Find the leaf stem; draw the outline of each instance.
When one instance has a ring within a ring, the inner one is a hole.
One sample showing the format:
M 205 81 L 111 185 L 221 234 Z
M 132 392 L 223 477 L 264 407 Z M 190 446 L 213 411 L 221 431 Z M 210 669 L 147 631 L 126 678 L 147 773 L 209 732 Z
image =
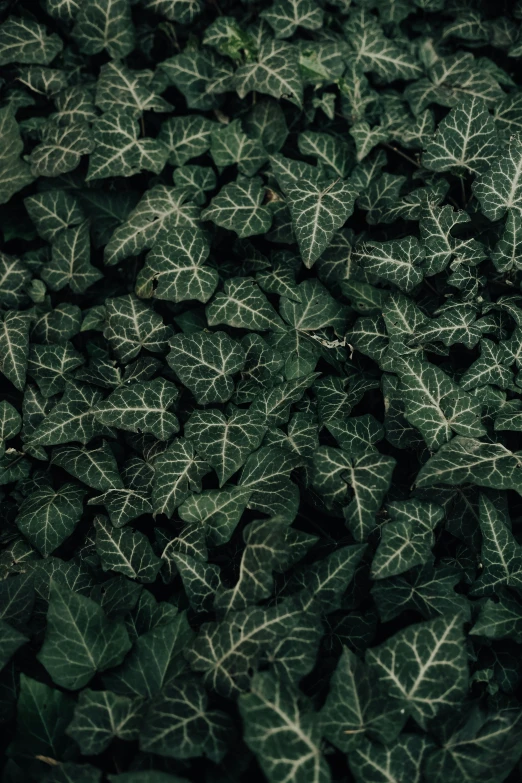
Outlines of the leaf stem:
M 393 151 L 414 165 L 418 168 L 421 168 L 421 166 L 416 160 L 400 150 L 396 147 L 386 142 L 382 142 L 383 146 Z

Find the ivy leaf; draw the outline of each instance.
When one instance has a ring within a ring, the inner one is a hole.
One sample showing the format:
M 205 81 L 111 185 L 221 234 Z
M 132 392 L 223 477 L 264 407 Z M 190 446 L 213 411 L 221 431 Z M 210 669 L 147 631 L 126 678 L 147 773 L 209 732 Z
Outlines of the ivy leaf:
M 140 746 L 145 751 L 176 759 L 188 759 L 204 755 L 214 762 L 219 763 L 225 755 L 232 731 L 232 724 L 229 716 L 219 710 L 212 710 L 207 707 L 208 697 L 203 686 L 195 678 L 173 679 L 150 705 L 145 717 L 143 729 L 140 736 Z
M 254 280 L 246 278 L 233 277 L 224 283 L 224 291 L 215 295 L 211 304 L 207 306 L 206 311 L 207 319 L 210 326 L 225 324 L 232 327 L 263 331 L 283 329 L 283 323 L 271 305 Z
M 139 126 L 135 119 L 125 110 L 119 108 L 105 113 L 94 122 L 93 127 L 94 149 L 90 156 L 89 165 L 86 181 L 96 180 L 114 176 L 128 177 L 145 170 L 158 174 L 162 171 L 167 159 L 168 153 L 166 148 L 159 140 L 147 138 L 143 139 L 138 138 L 139 132 Z
M 348 753 L 355 752 L 366 732 L 388 746 L 400 732 L 405 720 L 401 715 L 400 708 L 389 701 L 376 680 L 372 678 L 368 669 L 349 648 L 344 647 L 343 651 L 331 680 L 330 689 L 327 699 L 319 714 L 320 725 L 323 735 L 338 748 Z
M 85 124 L 72 124 L 64 126 L 49 124 L 42 129 L 42 142 L 34 148 L 28 158 L 31 169 L 31 174 L 35 177 L 42 176 L 55 177 L 76 169 L 80 162 L 82 155 L 92 153 L 95 147 L 90 128 Z
M 394 240 L 387 242 L 365 242 L 355 248 L 354 260 L 368 272 L 397 285 L 403 292 L 410 292 L 424 277 L 424 271 L 422 267 L 424 259 L 424 250 L 416 237 L 407 237 L 401 240 Z
M 211 50 L 204 48 L 200 50 L 185 51 L 160 63 L 161 70 L 165 72 L 169 80 L 184 95 L 188 108 L 204 111 L 216 108 L 219 104 L 219 94 L 230 89 L 233 81 L 233 70 L 229 61 L 220 57 Z
M 191 416 L 185 426 L 185 437 L 193 443 L 199 455 L 217 472 L 221 487 L 244 463 L 249 454 L 256 450 L 260 445 L 267 427 L 256 421 L 249 412 L 238 411 L 227 419 L 220 410 L 206 410 L 204 411 L 195 411 Z
M 175 166 L 182 166 L 190 160 L 203 154 L 210 148 L 211 140 L 211 135 L 215 125 L 210 119 L 196 115 L 171 117 L 162 124 L 157 138 L 167 147 L 169 154 L 168 163 Z
M 54 33 L 48 35 L 45 27 L 28 18 L 10 16 L 0 27 L 0 65 L 7 65 L 11 63 L 16 63 L 48 65 L 62 51 L 63 43 L 60 37 Z
M 237 70 L 235 76 L 235 84 L 239 97 L 243 98 L 251 91 L 269 95 L 277 99 L 285 98 L 301 108 L 303 96 L 303 88 L 296 51 L 292 45 L 285 42 L 269 39 L 260 46 L 256 61 L 242 65 Z
M 175 335 L 170 341 L 171 351 L 167 357 L 167 361 L 187 388 L 194 394 L 198 403 L 226 402 L 231 396 L 235 386 L 231 377 L 243 368 L 245 360 L 244 352 L 239 343 L 223 332 L 196 332 L 191 335 Z
M 482 572 L 473 586 L 473 595 L 482 595 L 490 593 L 496 590 L 498 586 L 503 585 L 514 587 L 519 587 L 522 583 L 522 549 L 517 542 L 501 514 L 496 510 L 494 504 L 484 495 L 480 495 L 480 527 L 482 535 L 482 546 L 481 550 Z
M 234 231 L 242 238 L 266 232 L 270 228 L 272 221 L 272 213 L 268 206 L 263 206 L 264 192 L 261 179 L 257 177 L 249 179 L 240 176 L 235 182 L 225 185 L 218 194 L 212 200 L 210 206 L 201 213 L 201 220 L 209 220 L 220 226 Z
M 24 390 L 29 351 L 29 334 L 30 322 L 27 313 L 6 312 L 0 324 L 0 371 L 20 391 Z
M 312 0 L 277 0 L 272 5 L 270 9 L 262 12 L 260 16 L 268 22 L 274 31 L 276 39 L 282 39 L 290 37 L 300 27 L 310 30 L 317 30 L 321 28 L 323 23 L 323 10 Z
M 410 357 L 405 357 L 392 363 L 400 380 L 399 390 L 401 397 L 405 404 L 405 418 L 420 431 L 430 449 L 436 449 L 451 439 L 453 432 L 470 437 L 479 437 L 486 432 L 480 421 L 481 405 L 462 390 L 438 366 Z
M 184 188 L 172 188 L 162 185 L 157 185 L 144 193 L 143 197 L 124 222 L 114 232 L 105 249 L 105 263 L 112 265 L 117 263 L 122 259 L 128 256 L 137 255 L 144 249 L 152 246 L 155 240 L 163 229 L 182 227 L 195 227 L 200 210 L 196 205 L 187 202 L 188 194 Z
M 162 513 L 171 516 L 174 511 L 189 495 L 191 491 L 201 491 L 201 479 L 209 470 L 207 463 L 197 455 L 192 442 L 187 438 L 176 438 L 166 450 L 154 460 L 154 482 L 152 496 L 152 500 L 155 513 Z
M 484 637 L 488 639 L 513 639 L 516 643 L 520 643 L 522 636 L 522 603 L 507 592 L 502 592 L 497 603 L 490 598 L 481 606 L 479 614 L 470 634 Z
M 492 115 L 488 112 L 486 103 L 479 98 L 470 96 L 463 99 L 441 122 L 433 139 L 427 143 L 423 157 L 423 165 L 430 170 L 439 171 L 466 170 L 476 174 L 488 169 L 497 153 L 498 145 L 496 129 Z
M 95 435 L 112 435 L 111 427 L 103 424 L 94 417 L 93 407 L 102 397 L 100 391 L 88 385 L 67 382 L 63 396 L 46 416 L 41 419 L 30 435 L 30 445 L 35 446 L 46 446 L 78 441 L 86 445 Z
M 82 6 L 77 14 L 72 34 L 82 53 L 89 55 L 95 55 L 105 50 L 111 58 L 116 59 L 126 57 L 135 47 L 135 36 L 131 16 L 129 0 L 95 0 Z
M 189 495 L 179 508 L 178 512 L 182 520 L 191 523 L 201 523 L 211 544 L 218 545 L 227 543 L 230 539 L 246 508 L 251 492 L 241 487 L 230 486 L 219 490 L 207 490 L 200 493 Z
M 4 668 L 19 648 L 28 641 L 28 638 L 18 631 L 10 626 L 4 621 L 0 619 L 0 629 L 1 633 L 0 646 L 0 670 Z
M 156 313 L 133 295 L 129 295 L 106 300 L 106 326 L 104 334 L 118 359 L 125 364 L 136 357 L 140 352 L 144 348 L 154 353 L 163 353 L 168 345 L 168 340 L 172 332 L 170 328 L 165 326 L 160 315 Z
M 390 697 L 422 726 L 444 709 L 448 711 L 457 707 L 468 686 L 467 658 L 462 627 L 462 616 L 458 614 L 442 617 L 409 627 L 397 633 L 381 645 L 368 651 L 366 659 L 371 672 L 381 686 L 388 691 Z
M 330 505 L 334 502 L 349 502 L 345 509 L 346 523 L 357 541 L 364 541 L 375 525 L 375 516 L 390 485 L 392 475 L 395 465 L 395 459 L 376 453 L 369 453 L 351 456 L 349 452 L 322 445 L 314 454 L 314 486 L 325 498 L 326 502 Z
M 94 283 L 103 277 L 102 273 L 90 263 L 90 248 L 89 229 L 86 221 L 79 225 L 62 231 L 53 243 L 52 250 L 52 260 L 42 269 L 42 277 L 52 291 L 58 291 L 68 285 L 73 293 L 82 293 Z
M 193 299 L 206 303 L 218 284 L 218 274 L 216 270 L 205 264 L 210 251 L 209 244 L 204 233 L 198 229 L 174 228 L 155 243 L 146 258 L 146 262 L 141 274 L 148 284 L 154 283 L 154 295 L 157 299 L 179 302 Z
M 63 190 L 51 190 L 24 199 L 24 205 L 39 235 L 44 239 L 51 242 L 65 229 L 82 223 L 84 215 L 76 199 L 69 193 Z
M 72 534 L 81 517 L 83 505 L 84 490 L 72 484 L 64 484 L 56 493 L 49 485 L 38 490 L 25 499 L 21 505 L 16 521 L 18 528 L 41 553 L 44 557 L 51 553 L 67 538 Z
M 240 696 L 239 703 L 241 715 L 245 726 L 245 742 L 255 754 L 268 780 L 272 783 L 282 783 L 291 775 L 293 780 L 300 783 L 307 781 L 315 783 L 328 783 L 330 776 L 329 768 L 321 752 L 319 727 L 310 708 L 304 710 L 301 706 L 297 689 L 277 679 L 267 671 L 256 675 L 252 682 L 250 692 Z M 286 751 L 281 755 L 281 749 L 284 745 Z
M 80 692 L 73 719 L 67 728 L 67 734 L 73 738 L 84 755 L 96 755 L 105 751 L 115 737 L 129 742 L 138 739 L 142 716 L 142 700 L 133 700 L 127 697 L 117 695 L 109 691 L 97 691 L 86 689 Z
M 491 220 L 498 220 L 503 217 L 508 210 L 513 210 L 518 213 L 522 212 L 522 142 L 516 137 L 505 151 L 492 161 L 490 168 L 475 180 L 473 184 L 473 191 L 481 206 L 483 214 Z
M 426 462 L 417 475 L 417 487 L 431 486 L 438 483 L 455 486 L 469 481 L 481 486 L 496 489 L 511 489 L 520 492 L 522 486 L 520 482 L 520 458 L 500 443 L 485 443 L 472 438 L 457 436 L 443 446 Z
M 313 181 L 309 179 L 301 179 L 286 190 L 293 224 L 302 258 L 309 269 L 326 248 L 335 231 L 341 227 L 352 212 L 357 192 L 349 181 L 331 180 Z
M 297 510 L 299 495 L 297 487 L 288 477 L 291 471 L 302 463 L 302 459 L 294 453 L 277 447 L 265 446 L 252 453 L 248 458 L 242 471 L 239 482 L 240 486 L 251 492 L 247 507 L 272 515 L 280 514 L 289 519 L 293 519 Z
M 132 645 L 122 621 L 109 621 L 99 606 L 91 599 L 74 592 L 57 583 L 52 582 L 47 620 L 47 627 L 43 645 L 38 655 L 39 660 L 47 670 L 56 684 L 62 687 L 77 690 L 87 684 L 97 671 L 102 671 L 119 664 Z
M 172 108 L 168 102 L 155 93 L 153 83 L 153 71 L 133 71 L 120 62 L 111 61 L 101 67 L 96 86 L 96 98 L 95 102 L 102 112 L 109 112 L 114 109 L 123 109 L 134 117 L 140 117 L 146 111 L 166 112 Z
M 18 124 L 10 107 L 0 109 L 0 132 L 3 141 L 0 153 L 0 204 L 5 204 L 17 192 L 32 182 L 34 178 L 28 164 L 21 159 L 20 155 L 23 151 L 24 145 L 20 133 Z
M 137 638 L 131 650 L 120 667 L 114 671 L 104 676 L 104 683 L 117 694 L 130 698 L 144 698 L 149 700 L 157 694 L 161 693 L 165 685 L 175 676 L 185 670 L 186 666 L 182 656 L 183 650 L 192 642 L 194 634 L 188 623 L 185 611 L 148 629 Z
M 161 560 L 155 556 L 147 537 L 138 531 L 132 531 L 128 528 L 122 529 L 114 528 L 104 517 L 97 517 L 94 523 L 96 530 L 96 550 L 100 557 L 103 570 L 111 570 L 145 583 L 154 582 L 161 566 Z
M 215 128 L 212 132 L 210 150 L 215 165 L 220 169 L 230 165 L 237 164 L 239 172 L 247 176 L 253 176 L 268 158 L 267 154 L 261 145 L 255 140 L 248 137 L 243 131 L 239 120 L 235 120 L 227 125 Z
M 175 415 L 168 411 L 178 396 L 178 391 L 172 383 L 161 378 L 150 381 L 138 382 L 113 391 L 105 401 L 97 403 L 91 411 L 98 422 L 108 426 L 113 425 L 131 432 L 149 432 L 161 440 L 166 440 L 179 429 L 178 421 Z
M 108 444 L 104 441 L 100 447 L 93 449 L 75 446 L 64 446 L 54 450 L 52 456 L 52 463 L 61 467 L 73 476 L 94 489 L 103 490 L 122 487 L 123 483 L 118 471 L 117 463 Z
M 423 765 L 433 748 L 432 742 L 424 736 L 403 733 L 394 742 L 384 745 L 363 738 L 359 746 L 355 748 L 350 756 L 349 766 L 356 780 L 371 783 L 380 783 L 385 777 L 407 775 L 409 779 L 414 780 L 422 773 Z
M 407 50 L 402 48 L 386 37 L 376 19 L 368 10 L 362 8 L 351 14 L 349 19 L 344 26 L 345 37 L 350 42 L 350 46 L 354 51 L 356 61 L 365 72 L 369 71 L 375 73 L 387 82 L 391 82 L 397 79 L 409 79 L 421 77 L 422 71 L 421 67 L 414 59 Z
M 187 24 L 191 22 L 198 16 L 202 9 L 200 0 L 143 0 L 142 4 L 144 8 L 151 10 L 171 21 L 177 22 L 181 24 Z

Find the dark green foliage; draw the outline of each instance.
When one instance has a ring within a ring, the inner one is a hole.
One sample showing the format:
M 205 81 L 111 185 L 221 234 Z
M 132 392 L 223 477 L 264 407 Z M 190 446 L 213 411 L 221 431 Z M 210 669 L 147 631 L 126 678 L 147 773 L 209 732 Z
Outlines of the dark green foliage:
M 0 515 L 0 742 L 4 783 L 517 783 L 522 772 L 522 3 L 502 0 L 0 0 Z

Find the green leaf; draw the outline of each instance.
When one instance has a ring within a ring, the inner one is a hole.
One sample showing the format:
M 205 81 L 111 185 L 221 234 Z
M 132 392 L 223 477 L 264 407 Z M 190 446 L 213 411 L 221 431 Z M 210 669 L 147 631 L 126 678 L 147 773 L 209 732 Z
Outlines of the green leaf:
M 233 70 L 229 61 L 217 55 L 210 49 L 192 50 L 186 49 L 185 51 L 160 63 L 160 67 L 165 73 L 170 82 L 184 95 L 188 108 L 203 111 L 217 108 L 220 102 L 219 94 L 231 89 L 233 78 Z
M 508 210 L 513 210 L 518 213 L 522 212 L 522 142 L 516 137 L 508 147 L 492 161 L 490 168 L 475 180 L 472 187 L 474 194 L 480 203 L 484 215 L 491 220 L 498 220 L 503 217 Z
M 93 127 L 94 149 L 90 156 L 89 165 L 86 181 L 102 179 L 113 176 L 129 177 L 144 170 L 159 174 L 164 167 L 168 155 L 166 147 L 156 139 L 147 138 L 139 139 L 139 126 L 135 119 L 125 110 L 118 108 L 105 113 L 94 122 Z
M 107 399 L 96 404 L 92 409 L 95 419 L 102 424 L 109 426 L 113 425 L 131 432 L 141 432 L 150 433 L 161 440 L 166 440 L 179 429 L 178 422 L 176 415 L 168 411 L 178 396 L 178 391 L 172 383 L 162 378 L 149 381 L 139 382 L 117 389 L 111 393 Z
M 496 509 L 494 505 L 485 495 L 480 495 L 480 527 L 482 535 L 481 560 L 481 574 L 473 586 L 473 595 L 484 595 L 495 591 L 501 585 L 516 587 L 522 586 L 522 549 L 511 532 L 503 517 Z
M 424 259 L 424 250 L 416 237 L 407 237 L 401 240 L 394 240 L 387 242 L 365 242 L 355 248 L 354 259 L 364 270 L 398 286 L 401 291 L 410 292 L 424 278 L 424 271 L 422 267 Z
M 279 100 L 285 98 L 301 108 L 303 96 L 303 86 L 296 51 L 292 45 L 285 42 L 267 39 L 259 48 L 257 55 L 257 61 L 241 65 L 237 70 L 235 76 L 235 85 L 240 98 L 244 98 L 250 91 L 254 91 L 271 96 Z
M 322 28 L 324 11 L 312 0 L 276 0 L 272 5 L 269 10 L 264 11 L 259 15 L 268 22 L 274 31 L 276 39 L 282 39 L 290 37 L 296 31 L 298 27 L 313 31 Z
M 0 204 L 6 204 L 14 194 L 32 182 L 34 178 L 31 172 L 29 165 L 20 158 L 24 146 L 17 123 L 11 108 L 7 107 L 0 110 L 0 133 L 2 137 L 2 148 L 0 152 Z
M 240 487 L 231 486 L 218 490 L 209 490 L 196 494 L 189 495 L 178 509 L 178 513 L 183 520 L 190 523 L 201 523 L 211 544 L 218 545 L 228 543 L 248 503 L 250 491 Z
M 481 486 L 496 489 L 512 489 L 520 493 L 522 489 L 520 474 L 521 458 L 500 443 L 485 443 L 472 438 L 457 436 L 443 446 L 426 462 L 417 475 L 417 487 L 424 487 L 439 484 L 459 485 L 469 481 Z
M 306 266 L 310 268 L 327 247 L 335 231 L 341 227 L 352 213 L 357 192 L 351 182 L 336 180 L 314 181 L 310 179 L 300 179 L 286 190 L 293 224 L 301 255 Z
M 322 735 L 338 748 L 351 756 L 365 739 L 363 735 L 369 734 L 388 746 L 400 732 L 405 719 L 401 714 L 400 708 L 389 701 L 376 680 L 372 677 L 369 669 L 349 648 L 345 647 L 330 682 L 330 688 L 327 699 L 319 714 L 319 719 Z
M 207 306 L 206 313 L 209 326 L 224 324 L 237 328 L 262 331 L 283 329 L 283 323 L 255 281 L 247 278 L 233 277 L 225 282 L 223 292 L 216 294 L 213 298 L 212 303 Z
M 405 404 L 405 418 L 420 431 L 430 449 L 436 449 L 451 439 L 452 432 L 470 437 L 479 437 L 486 432 L 480 421 L 481 405 L 465 392 L 435 365 L 410 356 L 394 360 L 392 365 L 400 380 L 399 393 Z
M 100 558 L 101 564 L 104 571 L 112 570 L 144 583 L 154 582 L 161 566 L 161 560 L 155 555 L 147 538 L 144 534 L 127 528 L 119 529 L 113 526 L 104 517 L 97 517 L 94 523 L 96 530 L 96 550 Z
M 290 779 L 298 783 L 328 783 L 331 779 L 329 768 L 321 752 L 321 741 L 318 723 L 310 707 L 301 706 L 302 701 L 298 690 L 280 681 L 267 671 L 256 675 L 252 682 L 250 692 L 240 696 L 239 703 L 240 711 L 245 727 L 244 739 L 249 748 L 254 752 L 269 783 L 281 783 Z
M 371 673 L 394 701 L 422 727 L 441 711 L 455 709 L 459 706 L 468 686 L 467 658 L 462 627 L 462 615 L 445 616 L 409 627 L 397 633 L 381 645 L 368 651 L 366 659 Z
M 137 282 L 138 285 L 141 277 L 149 284 L 155 285 L 153 294 L 156 299 L 178 302 L 194 299 L 206 303 L 212 295 L 218 283 L 218 274 L 216 270 L 205 264 L 210 251 L 210 246 L 204 233 L 200 229 L 180 227 L 164 233 L 161 239 L 155 242 L 152 249 L 147 255 L 145 265 Z
M 105 249 L 105 262 L 111 265 L 130 255 L 138 255 L 143 249 L 151 247 L 162 230 L 184 226 L 195 228 L 200 209 L 195 204 L 186 203 L 188 194 L 184 188 L 172 188 L 162 185 L 157 185 L 144 193 L 143 197 L 124 222 L 114 232 Z
M 82 513 L 85 490 L 72 484 L 65 484 L 56 492 L 49 486 L 39 489 L 24 500 L 20 507 L 16 522 L 19 529 L 40 552 L 44 556 L 50 554 L 67 538 L 73 533 L 80 519 Z
M 387 82 L 391 82 L 397 79 L 409 79 L 421 77 L 422 71 L 421 67 L 414 59 L 406 49 L 386 38 L 376 18 L 366 9 L 361 8 L 351 14 L 349 19 L 344 26 L 345 36 L 350 43 L 350 47 L 354 52 L 356 61 L 365 72 L 373 72 Z
M 53 124 L 49 124 L 44 127 L 41 134 L 42 142 L 36 146 L 28 157 L 32 175 L 36 177 L 40 176 L 55 177 L 76 169 L 80 163 L 82 155 L 92 153 L 95 148 L 95 143 L 89 127 L 84 123 L 67 125 L 63 127 Z
M 75 708 L 73 719 L 67 728 L 67 734 L 77 742 L 83 755 L 97 755 L 106 750 L 114 738 L 129 741 L 138 739 L 142 715 L 142 700 L 133 700 L 123 696 L 119 696 L 109 691 L 94 691 L 86 688 L 79 694 L 79 698 Z
M 25 384 L 26 373 L 29 351 L 29 334 L 30 322 L 27 313 L 11 311 L 6 312 L 0 324 L 0 371 L 18 390 L 23 391 Z
M 200 0 L 142 0 L 143 7 L 165 17 L 166 19 L 183 24 L 187 24 L 191 22 L 198 16 L 202 9 Z M 150 783 L 155 783 L 151 779 Z M 156 782 L 161 783 L 161 781 Z
M 20 677 L 20 689 L 17 705 L 17 718 L 15 739 L 9 747 L 9 755 L 19 760 L 33 760 L 39 755 L 56 760 L 63 760 L 70 755 L 72 743 L 64 732 L 72 717 L 74 704 L 70 695 L 35 680 L 22 673 Z
M 81 6 L 76 18 L 72 34 L 82 52 L 87 55 L 95 55 L 105 50 L 111 58 L 116 59 L 126 57 L 135 47 L 135 36 L 131 16 L 129 0 L 94 0 Z
M 469 634 L 484 637 L 488 639 L 510 639 L 519 644 L 522 639 L 522 603 L 509 593 L 505 592 L 500 594 L 498 602 L 488 599 L 481 607 L 476 621 Z
M 140 117 L 143 112 L 147 111 L 166 112 L 172 108 L 168 102 L 156 94 L 153 83 L 153 72 L 144 70 L 133 71 L 120 62 L 111 61 L 101 67 L 96 86 L 96 106 L 103 112 L 120 109 L 127 111 L 131 116 Z
M 19 648 L 28 641 L 28 638 L 18 631 L 2 620 L 0 620 L 0 670 L 4 668 Z
M 144 720 L 144 727 L 140 736 L 140 747 L 145 751 L 175 759 L 188 759 L 206 755 L 214 763 L 219 763 L 227 751 L 228 744 L 232 735 L 232 723 L 230 717 L 222 711 L 208 708 L 208 697 L 204 688 L 195 678 L 173 679 L 151 703 Z
M 272 214 L 269 207 L 263 205 L 264 193 L 261 179 L 257 177 L 249 179 L 245 177 L 239 177 L 235 182 L 225 185 L 212 200 L 210 206 L 201 213 L 201 220 L 209 220 L 217 225 L 235 231 L 241 238 L 263 233 L 269 230 L 272 222 Z
M 94 437 L 98 435 L 112 435 L 112 430 L 97 420 L 94 416 L 93 406 L 102 398 L 101 392 L 87 385 L 67 382 L 63 396 L 60 400 L 43 419 L 40 415 L 46 413 L 45 409 L 41 409 L 42 402 L 36 412 L 39 420 L 30 434 L 30 446 L 46 446 L 78 441 L 85 445 Z
M 280 514 L 291 522 L 296 515 L 299 498 L 299 492 L 297 487 L 289 478 L 291 471 L 302 463 L 302 459 L 298 455 L 287 450 L 272 446 L 265 446 L 250 454 L 244 466 L 240 476 L 239 485 L 251 493 L 247 507 L 271 515 Z
M 152 494 L 152 500 L 155 513 L 162 513 L 171 516 L 176 508 L 188 497 L 191 491 L 201 491 L 201 479 L 209 471 L 209 467 L 205 461 L 198 456 L 190 439 L 178 438 L 171 443 L 167 449 L 154 460 L 154 482 Z
M 372 562 L 372 577 L 377 580 L 386 578 L 400 574 L 416 566 L 429 563 L 433 560 L 431 550 L 435 542 L 433 534 L 434 527 L 445 516 L 442 508 L 434 504 L 416 500 L 391 503 L 387 508 L 392 520 L 381 527 L 381 538 Z
M 52 259 L 42 270 L 42 277 L 52 291 L 58 291 L 68 285 L 73 293 L 84 293 L 86 289 L 103 277 L 102 273 L 90 263 L 90 250 L 89 229 L 86 221 L 79 225 L 71 228 L 64 229 L 54 241 L 52 247 Z
M 166 146 L 169 152 L 168 163 L 175 166 L 182 166 L 190 160 L 203 154 L 210 148 L 211 135 L 216 123 L 207 118 L 195 115 L 173 117 L 162 123 L 157 139 Z
M 488 169 L 497 154 L 498 145 L 496 129 L 492 115 L 488 112 L 486 103 L 482 99 L 470 96 L 463 99 L 440 123 L 434 138 L 427 143 L 422 161 L 426 168 L 436 171 L 464 170 L 476 174 Z
M 22 422 L 21 416 L 11 404 L 4 400 L 0 402 L 0 456 L 5 452 L 5 442 L 13 438 L 20 431 Z
M 43 645 L 38 655 L 39 660 L 47 670 L 56 684 L 65 688 L 76 690 L 86 685 L 98 671 L 103 671 L 120 663 L 132 645 L 122 621 L 108 620 L 100 607 L 91 599 L 73 592 L 61 585 L 52 582 L 45 637 Z
M 44 239 L 51 242 L 65 229 L 83 222 L 83 213 L 76 199 L 69 192 L 62 190 L 50 190 L 24 199 L 24 205 L 39 235 Z
M 122 487 L 123 483 L 118 471 L 118 465 L 108 443 L 104 441 L 100 447 L 92 449 L 76 446 L 64 446 L 54 450 L 52 456 L 52 463 L 61 467 L 73 476 L 94 489 L 103 490 Z
M 106 300 L 106 326 L 104 334 L 116 356 L 123 363 L 127 363 L 138 355 L 143 347 L 154 353 L 163 353 L 168 345 L 168 339 L 172 333 L 170 328 L 164 325 L 162 317 L 130 293 L 129 295 Z
M 253 176 L 267 159 L 268 155 L 260 144 L 255 140 L 249 138 L 243 130 L 239 120 L 235 120 L 221 127 L 217 126 L 212 132 L 211 138 L 210 153 L 216 166 L 220 169 L 237 163 L 238 171 L 246 176 Z
M 62 51 L 63 43 L 60 37 L 54 33 L 48 35 L 45 27 L 28 18 L 10 16 L 0 27 L 0 65 L 7 65 L 11 63 L 18 63 L 47 65 Z
M 268 609 L 253 607 L 228 615 L 226 619 L 219 622 L 205 623 L 193 645 L 186 653 L 187 660 L 194 671 L 201 672 L 205 683 L 224 696 L 235 695 L 248 689 L 251 681 L 251 672 L 256 669 L 263 651 L 270 652 L 278 641 L 285 639 L 302 617 L 302 611 L 299 605 L 290 601 Z
M 391 482 L 391 478 L 395 465 L 395 459 L 372 452 L 351 456 L 349 452 L 322 445 L 314 454 L 314 485 L 329 506 L 335 502 L 348 503 L 344 511 L 346 522 L 352 534 L 359 541 L 364 541 L 375 525 L 375 515 L 379 509 Z
M 198 454 L 216 471 L 221 486 L 243 465 L 249 454 L 256 450 L 261 444 L 266 428 L 263 424 L 256 421 L 249 412 L 238 411 L 227 419 L 220 410 L 206 410 L 204 411 L 195 411 L 185 425 L 185 437 L 193 443 Z
M 397 780 L 404 776 L 411 780 L 420 780 L 425 760 L 433 748 L 432 743 L 424 736 L 403 733 L 395 742 L 384 745 L 363 739 L 350 755 L 349 763 L 350 769 L 357 783 L 382 783 L 386 780 Z
M 183 672 L 186 667 L 182 654 L 184 649 L 192 642 L 194 634 L 189 625 L 185 613 L 179 613 L 176 617 L 146 631 L 136 639 L 131 651 L 127 656 L 121 667 L 111 673 L 104 676 L 105 685 L 122 696 L 134 698 L 139 697 L 150 699 L 161 692 L 167 683 L 175 676 Z
M 168 363 L 175 371 L 181 381 L 194 395 L 198 403 L 226 402 L 232 395 L 234 388 L 232 376 L 242 370 L 245 360 L 244 351 L 238 342 L 229 337 L 226 333 L 218 331 L 213 333 L 202 331 L 187 335 L 176 335 L 170 340 L 171 350 L 167 358 Z

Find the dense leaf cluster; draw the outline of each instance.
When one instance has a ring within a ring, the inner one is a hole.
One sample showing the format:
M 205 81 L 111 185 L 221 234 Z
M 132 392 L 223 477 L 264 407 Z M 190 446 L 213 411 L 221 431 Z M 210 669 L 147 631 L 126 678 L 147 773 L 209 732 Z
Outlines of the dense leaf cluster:
M 0 367 L 3 391 L 0 406 L 0 711 L 5 783 L 352 783 L 470 783 L 520 780 L 522 742 L 522 367 L 522 3 L 438 0 L 4 0 L 0 1 L 0 229 Z

